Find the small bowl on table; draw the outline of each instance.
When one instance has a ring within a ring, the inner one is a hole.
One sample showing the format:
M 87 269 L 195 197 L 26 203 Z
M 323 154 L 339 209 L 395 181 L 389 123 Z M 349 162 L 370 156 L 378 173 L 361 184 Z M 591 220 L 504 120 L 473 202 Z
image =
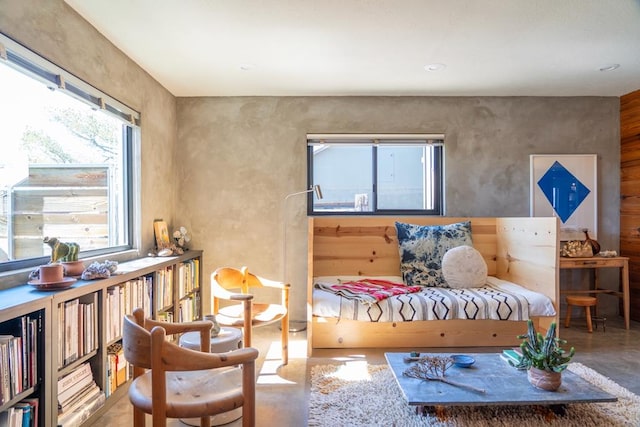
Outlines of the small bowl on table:
M 474 364 L 475 360 L 474 358 L 468 355 L 456 354 L 450 356 L 453 361 L 455 366 L 462 368 L 468 368 L 472 366 Z

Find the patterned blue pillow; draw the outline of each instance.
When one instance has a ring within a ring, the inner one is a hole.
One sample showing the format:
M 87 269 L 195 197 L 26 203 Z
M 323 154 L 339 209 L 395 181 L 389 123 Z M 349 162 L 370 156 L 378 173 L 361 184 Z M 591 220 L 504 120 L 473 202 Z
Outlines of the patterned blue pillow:
M 440 287 L 449 287 L 442 274 L 442 260 L 444 255 L 449 249 L 463 245 L 472 246 L 471 227 L 470 220 L 464 222 L 446 225 L 438 225 L 422 226 L 397 222 L 395 223 L 398 239 L 401 271 L 404 282 L 408 285 L 416 285 Z

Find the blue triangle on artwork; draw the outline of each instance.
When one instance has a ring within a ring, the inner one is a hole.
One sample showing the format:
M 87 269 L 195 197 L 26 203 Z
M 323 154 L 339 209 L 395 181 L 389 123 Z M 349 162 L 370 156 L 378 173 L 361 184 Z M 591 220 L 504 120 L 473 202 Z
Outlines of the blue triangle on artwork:
M 540 179 L 537 184 L 563 223 L 566 222 L 591 192 L 585 185 L 559 162 L 556 160 Z

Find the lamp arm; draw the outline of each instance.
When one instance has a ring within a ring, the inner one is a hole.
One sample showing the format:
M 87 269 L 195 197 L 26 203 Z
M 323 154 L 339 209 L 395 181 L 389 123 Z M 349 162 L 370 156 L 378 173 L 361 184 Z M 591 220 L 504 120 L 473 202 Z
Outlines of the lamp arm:
M 310 188 L 312 189 L 297 192 L 289 194 L 285 197 L 285 202 L 291 197 L 297 195 L 313 192 L 314 190 L 314 188 Z
M 282 256 L 282 281 L 285 285 L 289 284 L 287 270 L 287 254 L 288 226 L 287 203 L 288 199 L 294 196 L 308 193 L 315 192 L 318 198 L 322 200 L 323 196 L 319 185 L 314 185 L 307 190 L 305 190 L 296 192 L 286 195 L 283 201 L 283 233 Z M 292 322 L 290 320 L 290 326 L 289 331 L 297 332 L 306 329 L 306 321 L 296 322 L 294 323 L 300 323 L 300 326 L 292 326 Z

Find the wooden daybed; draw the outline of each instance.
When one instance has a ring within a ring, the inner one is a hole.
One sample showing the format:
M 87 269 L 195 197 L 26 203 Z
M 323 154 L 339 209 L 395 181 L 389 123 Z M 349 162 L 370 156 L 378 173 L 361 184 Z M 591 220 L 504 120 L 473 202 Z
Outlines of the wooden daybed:
M 401 274 L 395 221 L 423 225 L 442 225 L 471 220 L 473 245 L 487 262 L 488 274 L 517 284 L 547 296 L 558 312 L 559 288 L 559 227 L 557 218 L 490 218 L 333 216 L 310 218 L 308 238 L 308 349 L 310 355 L 314 348 L 390 348 L 510 346 L 518 343 L 517 335 L 526 332 L 526 321 L 476 320 L 438 320 L 399 322 L 365 322 L 312 315 L 314 277 L 327 276 L 397 276 Z M 546 330 L 552 321 L 558 321 L 557 316 L 532 317 L 538 330 Z

